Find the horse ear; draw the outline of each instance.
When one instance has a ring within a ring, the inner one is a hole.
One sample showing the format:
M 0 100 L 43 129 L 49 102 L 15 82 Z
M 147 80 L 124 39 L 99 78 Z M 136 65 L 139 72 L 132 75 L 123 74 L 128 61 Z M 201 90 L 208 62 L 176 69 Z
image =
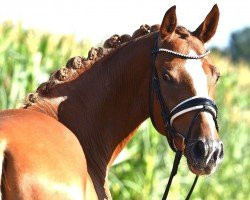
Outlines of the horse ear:
M 173 6 L 166 12 L 161 25 L 160 29 L 160 33 L 161 39 L 163 39 L 167 38 L 171 39 L 171 37 L 173 34 L 175 30 L 177 25 L 176 10 L 176 6 Z
M 219 15 L 220 15 L 218 6 L 215 4 L 212 9 L 209 13 L 205 19 L 201 24 L 193 33 L 193 35 L 197 37 L 204 43 L 208 42 L 214 35 L 216 31 L 218 25 L 219 19 Z

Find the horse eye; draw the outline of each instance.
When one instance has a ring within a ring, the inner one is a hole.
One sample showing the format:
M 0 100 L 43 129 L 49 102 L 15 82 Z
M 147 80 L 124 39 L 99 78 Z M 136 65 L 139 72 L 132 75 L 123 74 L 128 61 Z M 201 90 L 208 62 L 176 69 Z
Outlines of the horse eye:
M 213 75 L 215 79 L 216 84 L 221 76 L 220 71 L 219 72 L 218 67 L 214 66 L 213 69 Z
M 221 76 L 220 73 L 218 73 L 216 79 L 216 84 Z
M 168 73 L 164 72 L 162 74 L 163 80 L 167 81 L 171 81 L 171 79 Z

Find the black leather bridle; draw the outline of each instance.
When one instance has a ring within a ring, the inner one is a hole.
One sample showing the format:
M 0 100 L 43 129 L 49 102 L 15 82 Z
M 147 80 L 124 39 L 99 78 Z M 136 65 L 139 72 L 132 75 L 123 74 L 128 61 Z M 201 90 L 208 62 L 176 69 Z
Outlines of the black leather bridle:
M 165 52 L 176 56 L 185 59 L 200 59 L 206 56 L 210 52 L 208 51 L 201 55 L 194 55 L 196 56 L 182 54 L 168 49 L 162 48 L 158 48 L 158 33 L 155 33 L 155 38 L 154 48 L 152 53 L 153 57 L 152 71 L 150 97 L 150 117 L 153 124 L 156 127 L 153 115 L 153 110 L 154 92 L 160 104 L 162 117 L 165 127 L 165 134 L 167 138 L 169 144 L 172 150 L 176 153 L 171 173 L 162 200 L 166 199 L 169 192 L 170 188 L 173 178 L 177 173 L 178 167 L 180 161 L 184 150 L 189 139 L 194 125 L 196 120 L 201 112 L 207 112 L 211 114 L 213 118 L 217 130 L 218 132 L 217 113 L 218 109 L 214 101 L 208 98 L 204 97 L 199 97 L 195 96 L 187 99 L 178 104 L 175 108 L 170 111 L 166 105 L 160 88 L 160 84 L 158 75 L 157 70 L 155 64 L 156 57 L 158 52 Z M 186 138 L 181 134 L 176 131 L 172 124 L 173 124 L 174 119 L 190 111 L 196 111 L 196 113 L 190 124 Z M 184 147 L 180 150 L 176 147 L 175 142 L 175 138 L 179 138 L 183 141 Z M 189 192 L 186 198 L 188 200 L 190 197 L 198 179 L 198 175 L 196 175 L 195 179 Z

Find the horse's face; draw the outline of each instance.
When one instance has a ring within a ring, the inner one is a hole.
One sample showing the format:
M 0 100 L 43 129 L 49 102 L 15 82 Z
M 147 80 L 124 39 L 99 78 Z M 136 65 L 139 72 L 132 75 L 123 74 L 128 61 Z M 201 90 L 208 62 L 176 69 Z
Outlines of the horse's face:
M 165 103 L 170 111 L 181 102 L 194 96 L 206 97 L 214 100 L 216 83 L 220 75 L 218 70 L 212 62 L 208 55 L 200 59 L 187 59 L 163 52 L 158 52 L 155 63 L 159 78 L 162 93 Z M 218 165 L 222 161 L 223 155 L 223 145 L 219 138 L 215 123 L 211 114 L 207 112 L 201 112 L 196 119 L 189 138 L 185 147 L 181 143 L 184 141 L 178 140 L 174 141 L 176 147 L 180 150 L 184 150 L 184 154 L 187 159 L 188 165 L 191 171 L 196 174 L 209 174 L 213 173 Z M 177 27 L 177 23 L 175 11 L 175 7 L 170 8 L 165 15 L 159 32 L 158 47 L 172 50 L 183 54 L 196 55 L 202 54 L 206 51 L 204 44 L 213 36 L 216 31 L 219 15 L 219 11 L 216 4 L 201 25 L 193 32 L 189 32 L 183 27 Z M 186 138 L 191 123 L 197 112 L 191 111 L 177 117 L 173 122 L 173 126 L 176 131 Z

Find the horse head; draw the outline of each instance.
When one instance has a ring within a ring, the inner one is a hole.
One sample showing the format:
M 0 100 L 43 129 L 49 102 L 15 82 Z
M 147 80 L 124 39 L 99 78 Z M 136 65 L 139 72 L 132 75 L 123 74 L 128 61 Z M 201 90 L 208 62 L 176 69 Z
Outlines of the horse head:
M 208 55 L 209 51 L 206 51 L 204 44 L 212 38 L 216 31 L 219 18 L 219 10 L 216 4 L 201 24 L 195 31 L 191 32 L 181 26 L 177 26 L 176 10 L 175 5 L 167 11 L 163 19 L 160 29 L 155 38 L 155 46 L 153 52 L 155 56 L 154 65 L 156 78 L 153 76 L 152 80 L 157 79 L 159 83 L 159 94 L 156 93 L 158 97 L 158 104 L 154 102 L 153 118 L 156 119 L 164 118 L 164 107 L 166 107 L 168 118 L 162 124 L 162 120 L 154 120 L 156 129 L 161 133 L 166 135 L 171 146 L 176 151 L 182 151 L 186 158 L 190 170 L 197 175 L 213 173 L 223 158 L 223 144 L 219 138 L 217 120 L 217 108 L 214 102 L 216 83 L 220 76 L 218 68 L 212 62 Z M 162 103 L 159 97 L 163 99 Z

